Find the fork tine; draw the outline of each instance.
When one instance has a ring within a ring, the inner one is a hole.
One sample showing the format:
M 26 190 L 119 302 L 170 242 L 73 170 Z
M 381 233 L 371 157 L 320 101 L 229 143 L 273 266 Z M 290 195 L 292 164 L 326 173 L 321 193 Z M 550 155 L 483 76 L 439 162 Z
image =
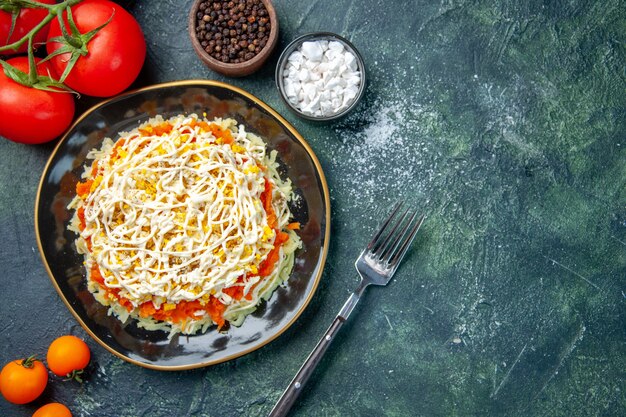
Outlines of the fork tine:
M 377 246 L 382 235 L 385 230 L 391 221 L 395 216 L 403 204 L 401 200 L 395 204 L 395 205 L 391 213 L 383 223 L 367 246 L 367 250 L 370 251 L 376 246 Z
M 389 234 L 387 239 L 389 242 L 385 248 L 380 253 L 379 258 L 381 262 L 389 262 L 390 258 L 394 256 L 404 239 L 406 234 L 409 232 L 414 221 L 417 216 L 417 212 L 410 213 L 408 208 L 403 216 L 393 229 Z
M 385 262 L 389 254 L 393 252 L 405 233 L 415 214 L 411 215 L 408 208 L 407 208 L 387 236 L 383 244 L 375 251 L 378 259 Z
M 410 245 L 414 239 L 424 220 L 425 216 L 421 215 L 413 227 L 410 232 L 405 238 L 403 242 L 396 251 L 395 255 L 391 256 L 388 263 L 391 268 L 395 270 L 398 265 L 405 255 Z

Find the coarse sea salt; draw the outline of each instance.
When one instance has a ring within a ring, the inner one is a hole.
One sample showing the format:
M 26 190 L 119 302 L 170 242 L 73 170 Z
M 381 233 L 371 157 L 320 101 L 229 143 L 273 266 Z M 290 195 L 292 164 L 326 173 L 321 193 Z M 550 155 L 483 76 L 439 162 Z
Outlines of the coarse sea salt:
M 316 117 L 332 116 L 342 112 L 352 104 L 358 95 L 362 79 L 362 72 L 359 67 L 355 55 L 345 47 L 343 43 L 337 41 L 320 40 L 303 42 L 301 46 L 288 57 L 283 72 L 283 78 L 284 92 L 289 102 L 304 114 Z

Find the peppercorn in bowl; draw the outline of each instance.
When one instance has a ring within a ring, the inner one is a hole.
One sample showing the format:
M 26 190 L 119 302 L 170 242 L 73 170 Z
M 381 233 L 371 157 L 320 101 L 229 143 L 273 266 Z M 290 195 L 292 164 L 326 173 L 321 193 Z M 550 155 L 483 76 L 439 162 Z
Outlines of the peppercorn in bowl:
M 277 42 L 279 25 L 276 12 L 270 0 L 236 0 L 226 1 L 196 0 L 192 5 L 189 16 L 188 29 L 193 48 L 205 65 L 212 70 L 230 77 L 242 77 L 253 73 L 260 69 L 271 54 Z

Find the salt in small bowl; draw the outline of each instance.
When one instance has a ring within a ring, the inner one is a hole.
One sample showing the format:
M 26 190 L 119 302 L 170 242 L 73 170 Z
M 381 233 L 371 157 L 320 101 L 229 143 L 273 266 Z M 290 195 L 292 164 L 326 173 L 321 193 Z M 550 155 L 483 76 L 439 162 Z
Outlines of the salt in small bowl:
M 354 45 L 346 39 L 334 33 L 326 32 L 315 32 L 303 35 L 293 40 L 283 51 L 279 57 L 275 73 L 275 81 L 282 100 L 293 113 L 305 119 L 313 121 L 331 121 L 339 119 L 345 116 L 354 109 L 362 98 L 365 92 L 366 82 L 366 74 L 364 60 Z M 296 51 L 300 49 L 303 43 L 312 41 L 336 41 L 342 44 L 347 51 L 351 53 L 356 58 L 357 69 L 360 73 L 360 82 L 356 96 L 351 101 L 346 108 L 338 112 L 326 115 L 317 116 L 304 112 L 293 103 L 289 99 L 285 89 L 285 71 L 289 57 Z

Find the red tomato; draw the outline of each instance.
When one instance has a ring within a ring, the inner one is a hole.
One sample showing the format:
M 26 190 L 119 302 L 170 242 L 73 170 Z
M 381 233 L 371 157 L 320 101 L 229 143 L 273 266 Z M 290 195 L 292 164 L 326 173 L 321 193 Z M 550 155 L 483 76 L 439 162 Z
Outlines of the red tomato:
M 24 7 L 20 11 L 10 38 L 9 37 L 12 19 L 11 13 L 0 10 L 0 46 L 4 46 L 19 40 L 23 37 L 48 15 L 48 10 L 44 8 L 33 8 Z M 33 45 L 36 46 L 45 42 L 49 26 L 48 24 L 38 32 L 33 39 Z M 26 42 L 16 51 L 10 50 L 2 52 L 2 54 L 9 55 L 17 53 L 22 53 L 27 51 L 28 43 Z M 49 4 L 55 3 L 55 0 L 39 0 L 39 2 Z
M 58 376 L 71 377 L 73 372 L 83 370 L 88 364 L 90 360 L 90 351 L 86 343 L 77 337 L 72 335 L 65 335 L 54 340 L 49 347 L 47 354 L 47 361 L 49 369 Z
M 79 92 L 90 96 L 107 97 L 117 94 L 128 88 L 138 75 L 142 67 L 146 53 L 146 46 L 143 33 L 137 21 L 125 10 L 120 6 L 108 0 L 86 0 L 71 8 L 73 18 L 81 34 L 85 34 L 103 24 L 111 17 L 110 22 L 95 35 L 87 44 L 88 54 L 80 57 L 64 82 L 70 87 Z M 58 20 L 54 20 L 51 24 L 48 36 L 47 50 L 49 54 L 60 48 L 63 44 L 56 42 L 50 42 L 51 39 L 62 35 Z M 64 71 L 70 57 L 69 53 L 58 55 L 51 60 L 55 72 L 60 76 Z
M 0 67 L 0 135 L 15 142 L 34 144 L 46 142 L 56 138 L 64 132 L 72 121 L 75 108 L 73 94 L 65 92 L 49 92 L 27 87 L 17 83 L 5 75 L 4 71 Z M 7 63 L 28 74 L 29 69 L 28 58 L 23 56 L 9 59 Z M 47 63 L 37 65 L 37 72 L 41 75 L 47 75 L 52 71 Z
M 50 403 L 43 406 L 36 410 L 32 417 L 73 417 L 70 411 L 65 405 L 58 403 Z
M 33 401 L 42 394 L 47 384 L 48 378 L 48 374 L 46 369 L 42 362 L 30 358 L 26 360 L 15 360 L 5 365 L 0 373 L 0 391 L 7 401 L 17 404 L 24 404 Z

